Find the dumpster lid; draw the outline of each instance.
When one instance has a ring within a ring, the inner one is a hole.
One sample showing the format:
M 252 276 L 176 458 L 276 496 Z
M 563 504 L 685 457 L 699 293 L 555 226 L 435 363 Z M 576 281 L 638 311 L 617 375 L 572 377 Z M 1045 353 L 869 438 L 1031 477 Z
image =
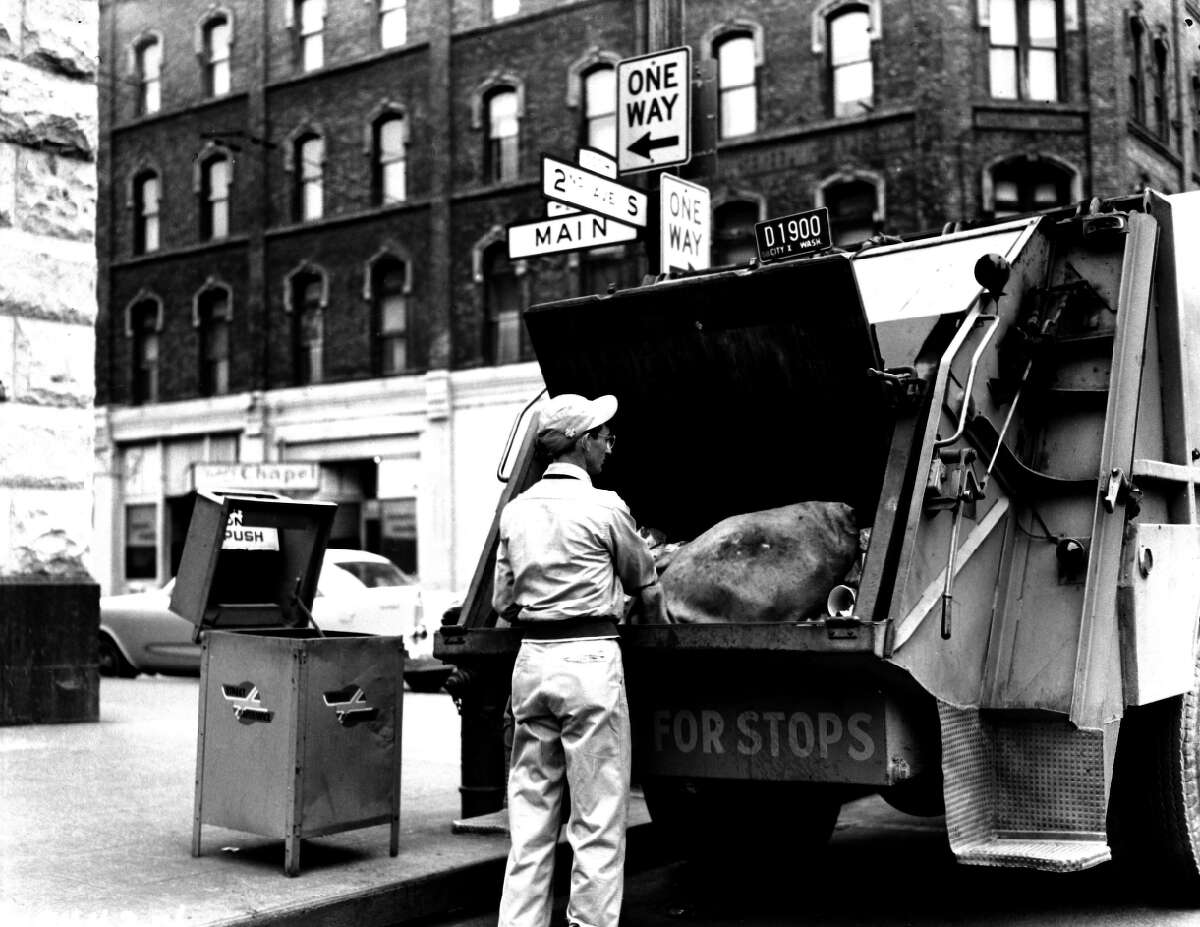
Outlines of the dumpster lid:
M 336 505 L 325 501 L 299 501 L 276 495 L 199 491 L 197 496 L 169 606 L 172 611 L 202 628 L 241 628 L 304 627 L 311 623 L 311 608 Z
M 531 307 L 524 317 L 549 393 L 616 394 L 620 405 L 612 426 L 619 439 L 597 485 L 618 491 L 641 523 L 665 531 L 670 539 L 689 539 L 726 516 L 813 499 L 848 502 L 870 519 L 878 496 L 892 426 L 879 387 L 867 372 L 881 363 L 848 256 L 835 255 L 748 270 L 726 271 Z

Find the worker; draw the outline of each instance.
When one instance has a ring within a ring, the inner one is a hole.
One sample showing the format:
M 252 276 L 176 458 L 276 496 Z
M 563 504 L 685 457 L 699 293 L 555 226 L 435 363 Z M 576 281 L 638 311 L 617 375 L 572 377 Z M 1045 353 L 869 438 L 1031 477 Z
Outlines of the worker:
M 642 621 L 668 621 L 653 559 L 624 501 L 615 493 L 592 486 L 616 443 L 611 424 L 619 403 L 611 394 L 591 400 L 576 394 L 561 394 L 542 403 L 537 443 L 550 462 L 541 480 L 506 505 L 500 519 L 493 606 L 524 633 L 512 675 L 513 744 L 508 789 L 508 810 L 511 841 L 499 911 L 499 927 L 548 927 L 551 917 L 554 856 L 560 826 L 564 775 L 571 795 L 567 835 L 574 854 L 566 919 L 574 927 L 616 927 L 621 909 L 631 762 L 630 725 L 617 628 L 631 596 Z

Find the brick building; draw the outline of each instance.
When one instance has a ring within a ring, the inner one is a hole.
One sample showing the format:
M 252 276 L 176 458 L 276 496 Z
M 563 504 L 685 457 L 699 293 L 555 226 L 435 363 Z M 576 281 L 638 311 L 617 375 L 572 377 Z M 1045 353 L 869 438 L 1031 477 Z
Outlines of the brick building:
M 572 160 L 577 146 L 613 147 L 616 61 L 662 46 L 662 23 L 669 23 L 713 76 L 714 154 L 684 172 L 712 190 L 714 265 L 752 258 L 754 221 L 819 205 L 830 207 L 835 240 L 849 246 L 877 232 L 901 235 L 1149 186 L 1172 193 L 1200 185 L 1200 15 L 1190 0 L 742 0 L 103 0 L 99 242 L 97 574 L 106 591 L 172 576 L 194 489 L 214 480 L 311 491 L 341 502 L 333 544 L 378 548 L 438 587 L 465 588 L 495 504 L 494 469 L 514 417 L 542 385 L 521 331 L 518 311 L 531 303 L 634 283 L 653 271 L 644 241 L 581 253 L 508 261 L 504 227 L 545 217 L 540 188 L 540 154 Z

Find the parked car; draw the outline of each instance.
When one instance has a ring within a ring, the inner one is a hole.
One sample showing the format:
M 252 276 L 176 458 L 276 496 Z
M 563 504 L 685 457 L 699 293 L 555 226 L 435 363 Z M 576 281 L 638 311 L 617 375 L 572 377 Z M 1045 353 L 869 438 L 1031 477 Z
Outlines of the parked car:
M 406 652 L 404 677 L 413 691 L 430 692 L 439 690 L 453 669 L 432 656 L 433 635 L 444 611 L 460 600 L 455 594 L 423 589 L 417 579 L 405 573 L 385 557 L 361 550 L 330 549 L 325 552 L 313 605 L 314 623 L 323 630 L 402 636 Z M 157 590 L 101 597 L 99 656 L 101 674 L 130 677 L 142 672 L 195 673 L 199 669 L 200 649 L 194 638 L 195 626 L 169 610 L 173 579 Z

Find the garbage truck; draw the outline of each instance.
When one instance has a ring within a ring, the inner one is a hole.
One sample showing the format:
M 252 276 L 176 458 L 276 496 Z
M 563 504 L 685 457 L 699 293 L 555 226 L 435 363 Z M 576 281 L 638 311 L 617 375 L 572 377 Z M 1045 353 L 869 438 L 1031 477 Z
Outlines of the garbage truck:
M 909 814 L 944 815 L 950 848 L 959 864 L 1076 872 L 1113 859 L 1147 867 L 1171 886 L 1200 900 L 1200 678 L 1196 667 L 1200 588 L 1200 192 L 1166 196 L 1148 191 L 868 247 L 652 280 L 641 286 L 532 306 L 523 316 L 549 393 L 616 394 L 618 446 L 599 481 L 625 498 L 637 520 L 683 545 L 728 517 L 814 500 L 849 505 L 862 538 L 860 557 L 821 607 L 770 619 L 621 626 L 634 739 L 634 769 L 656 826 L 688 848 L 739 854 L 773 834 L 794 848 L 816 848 L 831 835 L 843 802 L 874 793 Z M 493 522 L 460 613 L 446 615 L 435 653 L 457 667 L 455 695 L 461 700 L 463 814 L 499 809 L 504 788 L 503 708 L 519 637 L 490 607 L 497 529 Z M 533 415 L 521 441 L 514 442 L 497 509 L 540 477 Z

